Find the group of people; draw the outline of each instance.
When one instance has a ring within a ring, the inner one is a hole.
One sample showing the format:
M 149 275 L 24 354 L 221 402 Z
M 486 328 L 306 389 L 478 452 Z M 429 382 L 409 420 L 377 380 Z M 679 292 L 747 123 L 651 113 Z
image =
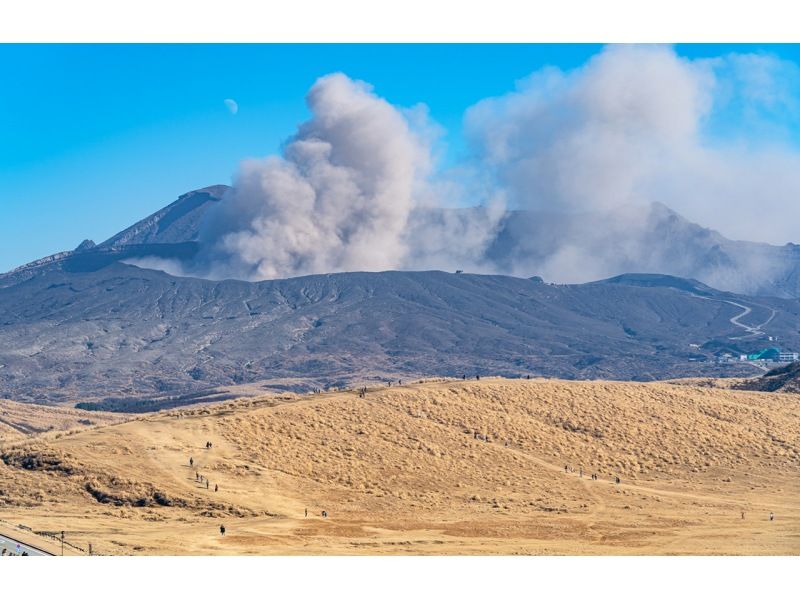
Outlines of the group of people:
M 196 482 L 201 484 L 205 484 L 206 489 L 210 489 L 210 481 L 196 470 L 195 473 L 196 478 Z M 210 449 L 214 446 L 210 441 L 206 441 L 206 449 Z M 191 455 L 189 461 L 189 466 L 193 467 L 194 463 L 194 459 Z M 218 484 L 215 484 L 214 489 L 217 493 L 219 488 Z
M 565 465 L 564 468 L 565 473 L 575 472 L 569 465 Z M 596 473 L 591 473 L 590 479 L 596 481 L 600 479 Z M 621 481 L 619 476 L 615 476 L 615 483 L 620 485 Z M 579 477 L 583 477 L 584 470 L 583 472 L 582 466 L 579 470 Z
M 20 545 L 17 545 L 17 551 L 16 553 L 9 551 L 5 548 L 2 549 L 2 553 L 0 553 L 0 556 L 29 556 L 29 552 L 22 550 Z

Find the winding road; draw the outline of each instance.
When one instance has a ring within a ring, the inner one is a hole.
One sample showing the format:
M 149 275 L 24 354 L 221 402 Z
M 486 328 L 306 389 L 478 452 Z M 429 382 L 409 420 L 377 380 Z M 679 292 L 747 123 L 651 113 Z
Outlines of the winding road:
M 21 555 L 23 551 L 28 553 L 29 556 L 53 556 L 53 554 L 31 546 L 27 544 L 1 534 L 0 535 L 0 552 L 5 549 L 12 554 L 17 554 Z
M 770 308 L 771 313 L 769 318 L 760 324 L 755 326 L 751 326 L 741 323 L 739 320 L 752 312 L 752 308 L 732 301 L 724 300 L 718 300 L 740 308 L 744 311 L 728 320 L 734 325 L 744 329 L 751 334 L 741 337 L 729 337 L 733 340 L 739 340 L 755 336 L 764 335 L 765 333 L 760 329 L 770 323 L 777 313 L 776 309 Z

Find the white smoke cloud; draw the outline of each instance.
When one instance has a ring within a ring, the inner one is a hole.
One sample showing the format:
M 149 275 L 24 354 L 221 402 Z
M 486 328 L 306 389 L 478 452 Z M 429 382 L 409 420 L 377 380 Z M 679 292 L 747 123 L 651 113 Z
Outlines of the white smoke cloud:
M 422 105 L 402 110 L 376 95 L 370 86 L 337 73 L 320 78 L 306 95 L 311 117 L 284 146 L 281 155 L 242 162 L 229 195 L 208 213 L 201 237 L 202 252 L 196 264 L 168 266 L 211 278 L 233 277 L 254 280 L 339 271 L 438 268 L 541 276 L 559 282 L 584 282 L 635 270 L 692 276 L 730 290 L 758 290 L 764 281 L 780 278 L 785 264 L 771 263 L 767 253 L 738 247 L 738 255 L 717 257 L 714 247 L 725 240 L 678 218 L 664 206 L 731 237 L 780 243 L 796 240 L 800 203 L 800 154 L 797 150 L 800 74 L 797 66 L 765 54 L 734 54 L 699 61 L 682 58 L 669 46 L 609 46 L 580 68 L 565 72 L 551 66 L 530 74 L 510 94 L 481 101 L 467 111 L 464 125 L 474 158 L 444 172 L 437 168 L 442 132 Z M 507 207 L 526 210 L 529 215 L 507 212 Z
M 730 55 L 710 60 L 693 61 L 679 57 L 672 48 L 664 46 L 609 46 L 579 69 L 566 73 L 552 67 L 540 70 L 518 84 L 518 90 L 502 97 L 483 100 L 469 110 L 464 122 L 481 166 L 490 169 L 516 206 L 535 210 L 584 211 L 615 209 L 630 204 L 660 201 L 693 220 L 711 226 L 732 237 L 781 243 L 797 239 L 797 227 L 786 217 L 799 215 L 800 153 L 789 145 L 769 146 L 766 140 L 789 139 L 792 133 L 785 123 L 798 124 L 797 100 L 800 83 L 797 65 L 766 55 Z M 760 201 L 768 201 L 774 209 L 762 210 Z M 730 131 L 742 131 L 741 137 L 731 139 Z
M 236 176 L 233 191 L 212 215 L 203 240 L 210 241 L 214 268 L 248 278 L 275 278 L 311 273 L 364 269 L 375 270 L 397 267 L 403 261 L 407 250 L 402 238 L 414 201 L 415 190 L 424 183 L 430 167 L 429 151 L 396 108 L 372 93 L 367 84 L 353 81 L 340 73 L 320 78 L 308 93 L 307 102 L 313 116 L 285 146 L 283 156 L 245 161 Z
M 697 261 L 706 249 L 663 252 L 656 241 L 668 215 L 652 203 L 658 201 L 693 221 L 716 229 L 731 238 L 781 243 L 798 240 L 800 209 L 800 154 L 790 142 L 798 124 L 797 100 L 800 83 L 797 65 L 766 55 L 730 55 L 710 60 L 693 61 L 679 57 L 672 48 L 663 46 L 610 46 L 580 68 L 567 72 L 548 67 L 521 81 L 513 93 L 479 102 L 465 115 L 465 129 L 475 151 L 477 168 L 486 169 L 514 206 L 541 213 L 545 221 L 553 212 L 570 215 L 559 220 L 557 238 L 533 223 L 535 230 L 517 231 L 518 248 L 506 268 L 515 273 L 535 271 L 556 281 L 581 282 L 634 270 L 693 275 L 735 290 L 757 290 L 764 280 L 779 277 L 784 264 L 769 263 L 759 254 L 738 255 L 736 264 L 704 264 Z M 695 242 L 689 227 L 668 242 L 674 247 Z
M 453 235 L 447 231 L 452 222 L 462 233 L 452 247 L 472 246 L 490 240 L 486 234 L 463 236 L 487 225 L 471 225 L 467 216 L 422 226 L 421 213 L 433 202 L 436 185 L 430 178 L 432 165 L 431 148 L 437 130 L 422 107 L 403 112 L 376 96 L 366 83 L 351 80 L 341 73 L 320 78 L 308 93 L 307 102 L 313 116 L 286 145 L 281 156 L 242 162 L 231 193 L 210 215 L 201 239 L 208 248 L 204 258 L 210 277 L 234 276 L 249 279 L 280 278 L 305 274 L 354 270 L 387 270 L 422 264 L 430 253 L 420 250 L 424 247 L 439 248 L 430 239 Z

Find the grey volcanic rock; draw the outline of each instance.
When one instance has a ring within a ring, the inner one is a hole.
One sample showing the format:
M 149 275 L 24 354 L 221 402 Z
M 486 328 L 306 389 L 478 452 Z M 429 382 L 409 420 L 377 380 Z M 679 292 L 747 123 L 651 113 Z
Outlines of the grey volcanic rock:
M 687 375 L 752 374 L 746 365 L 717 366 L 713 362 L 714 353 L 760 346 L 760 339 L 736 340 L 742 331 L 729 320 L 743 311 L 729 300 L 753 309 L 743 322 L 755 324 L 767 320 L 773 308 L 777 313 L 763 331 L 781 330 L 784 342 L 799 344 L 800 308 L 799 302 L 774 299 L 754 300 L 708 289 L 703 297 L 690 281 L 652 280 L 645 286 L 626 279 L 578 285 L 553 285 L 514 277 L 420 272 L 343 273 L 255 283 L 178 278 L 156 271 L 115 263 L 92 272 L 49 271 L 0 291 L 0 397 L 50 402 L 118 396 L 146 396 L 184 393 L 221 385 L 287 378 L 298 380 L 298 389 L 372 378 L 435 375 L 539 375 L 579 378 L 653 379 Z
M 539 265 L 546 264 L 557 250 L 576 243 L 586 255 L 598 258 L 591 268 L 579 261 L 571 265 L 574 280 L 594 280 L 631 272 L 656 272 L 682 278 L 696 279 L 714 288 L 755 296 L 800 298 L 800 245 L 788 244 L 782 246 L 729 240 L 717 232 L 690 222 L 662 204 L 655 203 L 648 206 L 600 213 L 567 214 L 512 211 L 507 213 L 494 240 L 487 250 L 487 267 L 491 272 L 528 277 L 539 273 Z M 200 250 L 199 238 L 204 216 L 213 205 L 223 200 L 230 187 L 224 185 L 215 185 L 184 194 L 171 204 L 96 246 L 86 241 L 74 251 L 66 251 L 35 261 L 0 276 L 0 289 L 49 270 L 84 271 L 96 270 L 114 262 L 134 258 L 156 257 L 191 263 Z M 546 279 L 563 279 L 561 269 Z
M 184 194 L 177 201 L 99 245 L 87 240 L 74 249 L 43 258 L 0 276 L 0 398 L 52 402 L 123 397 L 148 397 L 193 393 L 224 385 L 270 380 L 281 387 L 299 389 L 390 377 L 491 374 L 646 380 L 684 376 L 753 374 L 748 364 L 716 365 L 716 356 L 764 348 L 768 336 L 779 336 L 782 348 L 800 349 L 800 300 L 800 252 L 800 247 L 735 242 L 687 221 L 663 206 L 654 205 L 630 235 L 633 248 L 648 243 L 647 251 L 621 251 L 605 281 L 568 285 L 547 284 L 532 270 L 523 277 L 422 272 L 341 273 L 253 283 L 182 278 L 121 263 L 128 258 L 160 257 L 191 263 L 199 250 L 200 231 L 206 210 L 223 200 L 228 188 L 220 185 Z M 613 213 L 579 218 L 512 211 L 488 253 L 498 273 L 542 259 L 558 241 L 621 225 Z M 744 288 L 760 297 L 737 295 L 716 288 Z
M 229 187 L 225 185 L 215 185 L 192 191 L 182 195 L 173 203 L 117 234 L 100 244 L 101 248 L 119 247 L 132 245 L 181 243 L 196 241 L 203 217 L 210 206 L 222 200 Z

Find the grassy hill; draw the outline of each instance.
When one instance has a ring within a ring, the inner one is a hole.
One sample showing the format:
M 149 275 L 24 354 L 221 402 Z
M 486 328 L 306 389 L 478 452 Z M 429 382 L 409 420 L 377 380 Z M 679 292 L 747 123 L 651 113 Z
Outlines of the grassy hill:
M 653 383 L 497 379 L 442 381 L 372 389 L 361 399 L 355 392 L 255 397 L 152 414 L 129 421 L 54 437 L 36 435 L 0 443 L 0 501 L 4 519 L 38 530 L 65 530 L 71 543 L 111 554 L 800 554 L 800 396 Z

